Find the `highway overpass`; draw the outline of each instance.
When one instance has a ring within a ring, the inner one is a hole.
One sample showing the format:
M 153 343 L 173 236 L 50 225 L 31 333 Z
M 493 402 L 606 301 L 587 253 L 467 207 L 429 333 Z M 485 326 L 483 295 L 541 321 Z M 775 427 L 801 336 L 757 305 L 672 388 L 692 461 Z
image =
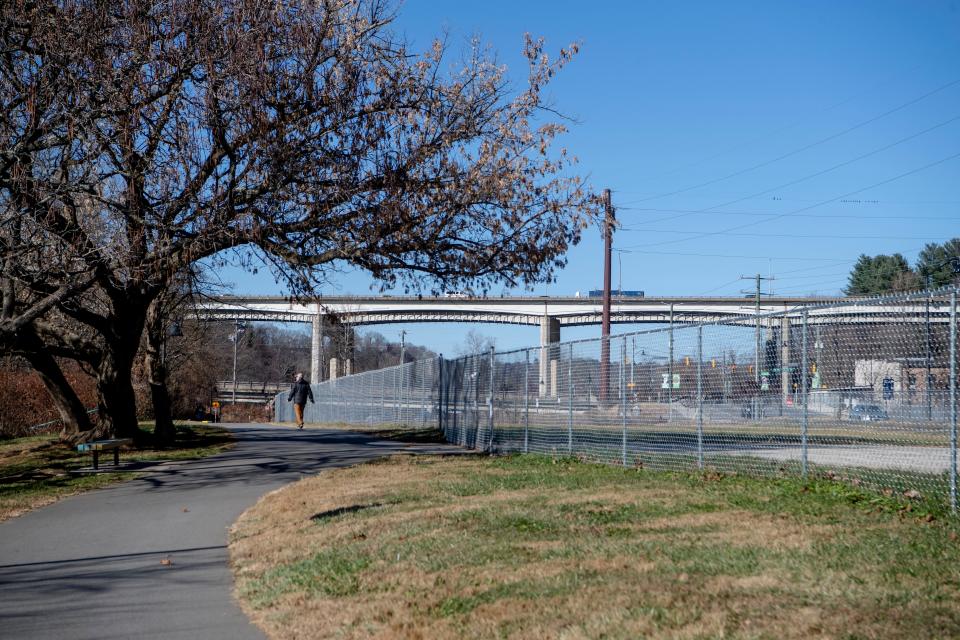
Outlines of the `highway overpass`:
M 398 323 L 448 322 L 493 323 L 539 326 L 541 330 L 541 379 L 547 378 L 551 346 L 560 342 L 560 328 L 600 324 L 602 313 L 601 299 L 593 297 L 473 297 L 453 295 L 435 297 L 434 296 L 331 296 L 309 301 L 280 296 L 229 296 L 210 298 L 195 303 L 194 312 L 202 320 L 293 322 L 312 324 L 311 381 L 321 381 L 320 345 L 325 329 L 335 326 L 356 326 Z M 804 308 L 811 323 L 826 323 L 841 320 L 876 323 L 947 322 L 950 310 L 945 300 L 936 300 L 928 307 L 924 298 L 886 300 L 882 305 L 870 300 L 832 297 L 764 297 L 758 307 L 751 297 L 624 297 L 613 299 L 611 322 L 663 324 L 724 322 L 749 326 L 780 327 L 785 332 L 799 322 Z M 331 358 L 330 377 L 350 372 L 350 362 L 338 363 Z

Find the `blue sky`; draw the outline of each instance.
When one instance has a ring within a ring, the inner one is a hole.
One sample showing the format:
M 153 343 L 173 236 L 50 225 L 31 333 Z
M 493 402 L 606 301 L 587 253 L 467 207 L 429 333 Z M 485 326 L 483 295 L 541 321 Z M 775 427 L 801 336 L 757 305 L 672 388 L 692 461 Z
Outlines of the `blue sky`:
M 576 120 L 560 143 L 575 153 L 595 189 L 611 188 L 621 227 L 615 236 L 614 283 L 652 295 L 735 295 L 751 285 L 738 277 L 759 272 L 777 278 L 768 283 L 773 292 L 793 295 L 838 293 L 858 255 L 900 252 L 912 262 L 925 243 L 960 236 L 960 156 L 960 118 L 960 2 L 938 1 L 681 2 L 451 1 L 411 0 L 401 6 L 397 25 L 420 49 L 445 30 L 454 49 L 476 34 L 493 46 L 519 84 L 525 72 L 520 52 L 525 32 L 546 37 L 548 52 L 577 40 L 582 51 L 549 87 L 555 107 Z M 598 288 L 602 281 L 602 245 L 599 232 L 587 233 L 554 284 L 536 289 L 535 294 L 566 294 Z M 454 354 L 462 343 L 466 326 L 413 325 L 407 340 Z M 474 327 L 505 349 L 533 344 L 539 339 L 536 328 L 480 325 Z M 227 271 L 237 293 L 281 293 L 271 279 Z M 367 293 L 371 283 L 364 273 L 339 275 L 328 294 Z M 599 335 L 598 326 L 564 331 L 564 340 Z M 392 339 L 400 326 L 374 327 Z

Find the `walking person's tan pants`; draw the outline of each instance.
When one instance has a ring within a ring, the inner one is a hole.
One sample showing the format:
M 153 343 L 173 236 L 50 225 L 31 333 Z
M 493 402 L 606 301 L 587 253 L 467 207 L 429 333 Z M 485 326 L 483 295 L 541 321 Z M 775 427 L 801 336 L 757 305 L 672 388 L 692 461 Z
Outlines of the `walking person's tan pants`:
M 294 403 L 294 409 L 297 427 L 301 427 L 304 423 L 303 414 L 304 408 L 303 404 Z

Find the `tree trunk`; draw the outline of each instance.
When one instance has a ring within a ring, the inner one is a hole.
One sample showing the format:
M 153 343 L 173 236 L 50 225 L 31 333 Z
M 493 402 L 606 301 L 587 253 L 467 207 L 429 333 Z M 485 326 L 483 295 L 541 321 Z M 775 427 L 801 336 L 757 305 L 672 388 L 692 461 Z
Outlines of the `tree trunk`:
M 175 439 L 175 429 L 172 418 L 170 399 L 168 389 L 165 383 L 156 384 L 151 381 L 150 386 L 155 418 L 154 436 L 156 445 L 161 446 L 168 446 L 173 444 Z
M 131 292 L 124 298 L 113 296 L 113 313 L 110 320 L 111 330 L 109 337 L 105 336 L 105 347 L 97 371 L 97 384 L 100 424 L 97 430 L 110 437 L 131 438 L 139 445 L 144 444 L 143 433 L 138 426 L 135 394 L 133 384 L 133 364 L 141 343 L 149 301 Z
M 115 345 L 106 350 L 97 372 L 97 382 L 99 421 L 97 433 L 106 437 L 132 438 L 139 444 L 144 439 L 138 426 L 135 396 L 132 379 L 133 354 L 117 353 L 120 349 Z
M 73 442 L 81 438 L 83 433 L 91 430 L 91 423 L 85 408 L 64 375 L 59 365 L 53 357 L 46 352 L 38 349 L 24 354 L 24 356 L 38 374 L 60 416 L 63 426 L 59 436 L 63 440 Z
M 150 306 L 147 319 L 147 331 L 146 366 L 148 373 L 155 420 L 154 436 L 156 444 L 162 446 L 173 444 L 175 437 L 175 429 L 172 419 L 170 398 L 167 383 L 167 368 L 164 355 L 166 332 L 162 308 L 162 298 L 158 298 Z

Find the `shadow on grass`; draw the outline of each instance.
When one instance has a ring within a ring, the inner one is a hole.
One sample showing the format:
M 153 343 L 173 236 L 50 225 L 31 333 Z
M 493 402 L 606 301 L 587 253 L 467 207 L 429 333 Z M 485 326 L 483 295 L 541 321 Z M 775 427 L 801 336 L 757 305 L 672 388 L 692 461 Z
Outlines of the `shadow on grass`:
M 377 430 L 366 431 L 362 429 L 358 429 L 358 431 L 372 435 L 384 440 L 422 444 L 449 444 L 444 436 L 443 432 L 438 429 L 425 429 L 413 430 L 397 428 L 399 429 Z
M 360 504 L 337 508 L 315 514 L 310 519 L 316 522 L 337 517 L 343 515 L 354 513 L 365 510 L 383 506 L 383 503 L 375 503 L 371 504 Z

